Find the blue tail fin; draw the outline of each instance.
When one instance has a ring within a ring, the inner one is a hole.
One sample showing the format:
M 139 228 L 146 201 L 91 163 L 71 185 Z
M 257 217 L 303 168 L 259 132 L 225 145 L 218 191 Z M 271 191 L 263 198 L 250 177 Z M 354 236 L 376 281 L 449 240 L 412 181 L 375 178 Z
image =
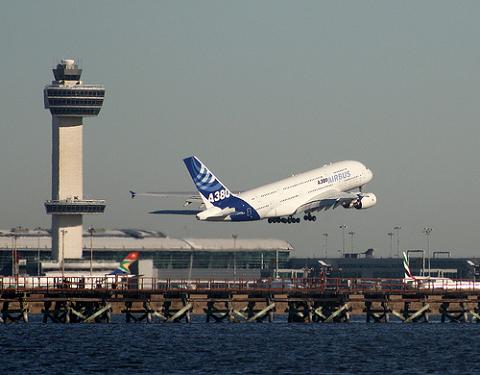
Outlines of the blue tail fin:
M 194 156 L 191 156 L 183 160 L 192 178 L 197 189 L 201 194 L 202 200 L 207 208 L 214 206 L 220 207 L 224 205 L 225 201 L 233 195 L 213 174 L 199 159 Z

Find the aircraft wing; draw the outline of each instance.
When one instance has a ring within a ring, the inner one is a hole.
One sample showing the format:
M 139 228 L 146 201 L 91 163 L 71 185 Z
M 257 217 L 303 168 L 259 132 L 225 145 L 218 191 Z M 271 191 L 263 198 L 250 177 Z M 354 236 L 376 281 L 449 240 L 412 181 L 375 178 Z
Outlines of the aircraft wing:
M 203 211 L 200 210 L 158 210 L 149 212 L 150 214 L 154 214 L 173 215 L 195 215 Z
M 139 192 L 131 191 L 130 189 L 131 198 L 134 198 L 138 196 L 147 196 L 168 197 L 189 197 L 193 199 L 197 199 L 201 200 L 201 198 L 198 192 L 188 191 L 177 191 L 155 192 Z
M 177 191 L 155 192 L 137 192 L 130 190 L 130 194 L 132 199 L 138 196 L 154 196 L 162 198 L 183 197 L 185 201 L 184 205 L 185 207 L 193 203 L 203 205 L 203 201 L 201 197 L 200 193 L 191 191 Z M 157 213 L 156 211 L 152 213 Z M 241 192 L 237 193 L 238 194 Z
M 189 191 L 179 191 L 157 192 L 144 192 L 140 193 L 130 190 L 131 197 L 132 199 L 138 196 L 154 196 L 163 198 L 180 197 L 184 197 L 185 201 L 184 206 L 187 206 L 193 203 L 202 203 L 201 195 L 197 192 Z
M 335 190 L 329 190 L 318 195 L 306 202 L 297 209 L 296 213 L 306 212 L 305 213 L 324 210 L 331 209 L 329 208 L 335 209 L 338 205 L 343 204 L 350 204 L 354 200 L 359 198 L 359 193 L 347 192 L 343 192 Z

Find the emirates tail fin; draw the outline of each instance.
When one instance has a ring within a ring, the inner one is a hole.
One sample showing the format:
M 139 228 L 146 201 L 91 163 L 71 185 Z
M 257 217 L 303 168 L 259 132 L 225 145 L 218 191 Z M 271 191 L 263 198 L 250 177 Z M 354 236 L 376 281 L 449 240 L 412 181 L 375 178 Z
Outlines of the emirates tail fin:
M 403 257 L 404 275 L 404 279 L 407 281 L 411 281 L 415 280 L 415 278 L 412 273 L 409 266 L 409 260 L 408 256 L 406 252 L 403 252 Z

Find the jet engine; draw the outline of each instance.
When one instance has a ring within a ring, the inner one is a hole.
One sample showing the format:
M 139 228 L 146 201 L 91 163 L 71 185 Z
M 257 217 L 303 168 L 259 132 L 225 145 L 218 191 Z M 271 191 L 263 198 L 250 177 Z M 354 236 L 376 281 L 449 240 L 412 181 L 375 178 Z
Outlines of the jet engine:
M 342 205 L 346 208 L 365 209 L 366 209 L 371 207 L 375 205 L 377 201 L 376 195 L 372 193 L 362 193 L 364 194 L 359 194 L 358 198 L 352 200 L 350 203 Z

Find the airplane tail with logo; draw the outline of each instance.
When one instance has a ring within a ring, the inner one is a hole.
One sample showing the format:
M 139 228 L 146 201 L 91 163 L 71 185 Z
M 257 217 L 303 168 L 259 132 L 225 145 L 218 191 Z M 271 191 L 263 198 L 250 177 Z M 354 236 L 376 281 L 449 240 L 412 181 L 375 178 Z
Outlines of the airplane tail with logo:
M 223 208 L 225 204 L 233 194 L 215 176 L 197 157 L 191 156 L 183 160 L 190 175 L 197 189 L 200 193 L 203 202 L 206 208 L 217 207 Z
M 411 271 L 409 265 L 409 260 L 408 256 L 406 252 L 403 252 L 403 257 L 404 275 L 404 281 L 412 281 L 416 280 Z
M 131 274 L 130 266 L 135 262 L 137 261 L 139 257 L 139 252 L 137 251 L 133 251 L 135 252 L 130 252 L 121 262 L 117 269 L 116 269 L 109 274 L 112 275 L 126 275 Z

